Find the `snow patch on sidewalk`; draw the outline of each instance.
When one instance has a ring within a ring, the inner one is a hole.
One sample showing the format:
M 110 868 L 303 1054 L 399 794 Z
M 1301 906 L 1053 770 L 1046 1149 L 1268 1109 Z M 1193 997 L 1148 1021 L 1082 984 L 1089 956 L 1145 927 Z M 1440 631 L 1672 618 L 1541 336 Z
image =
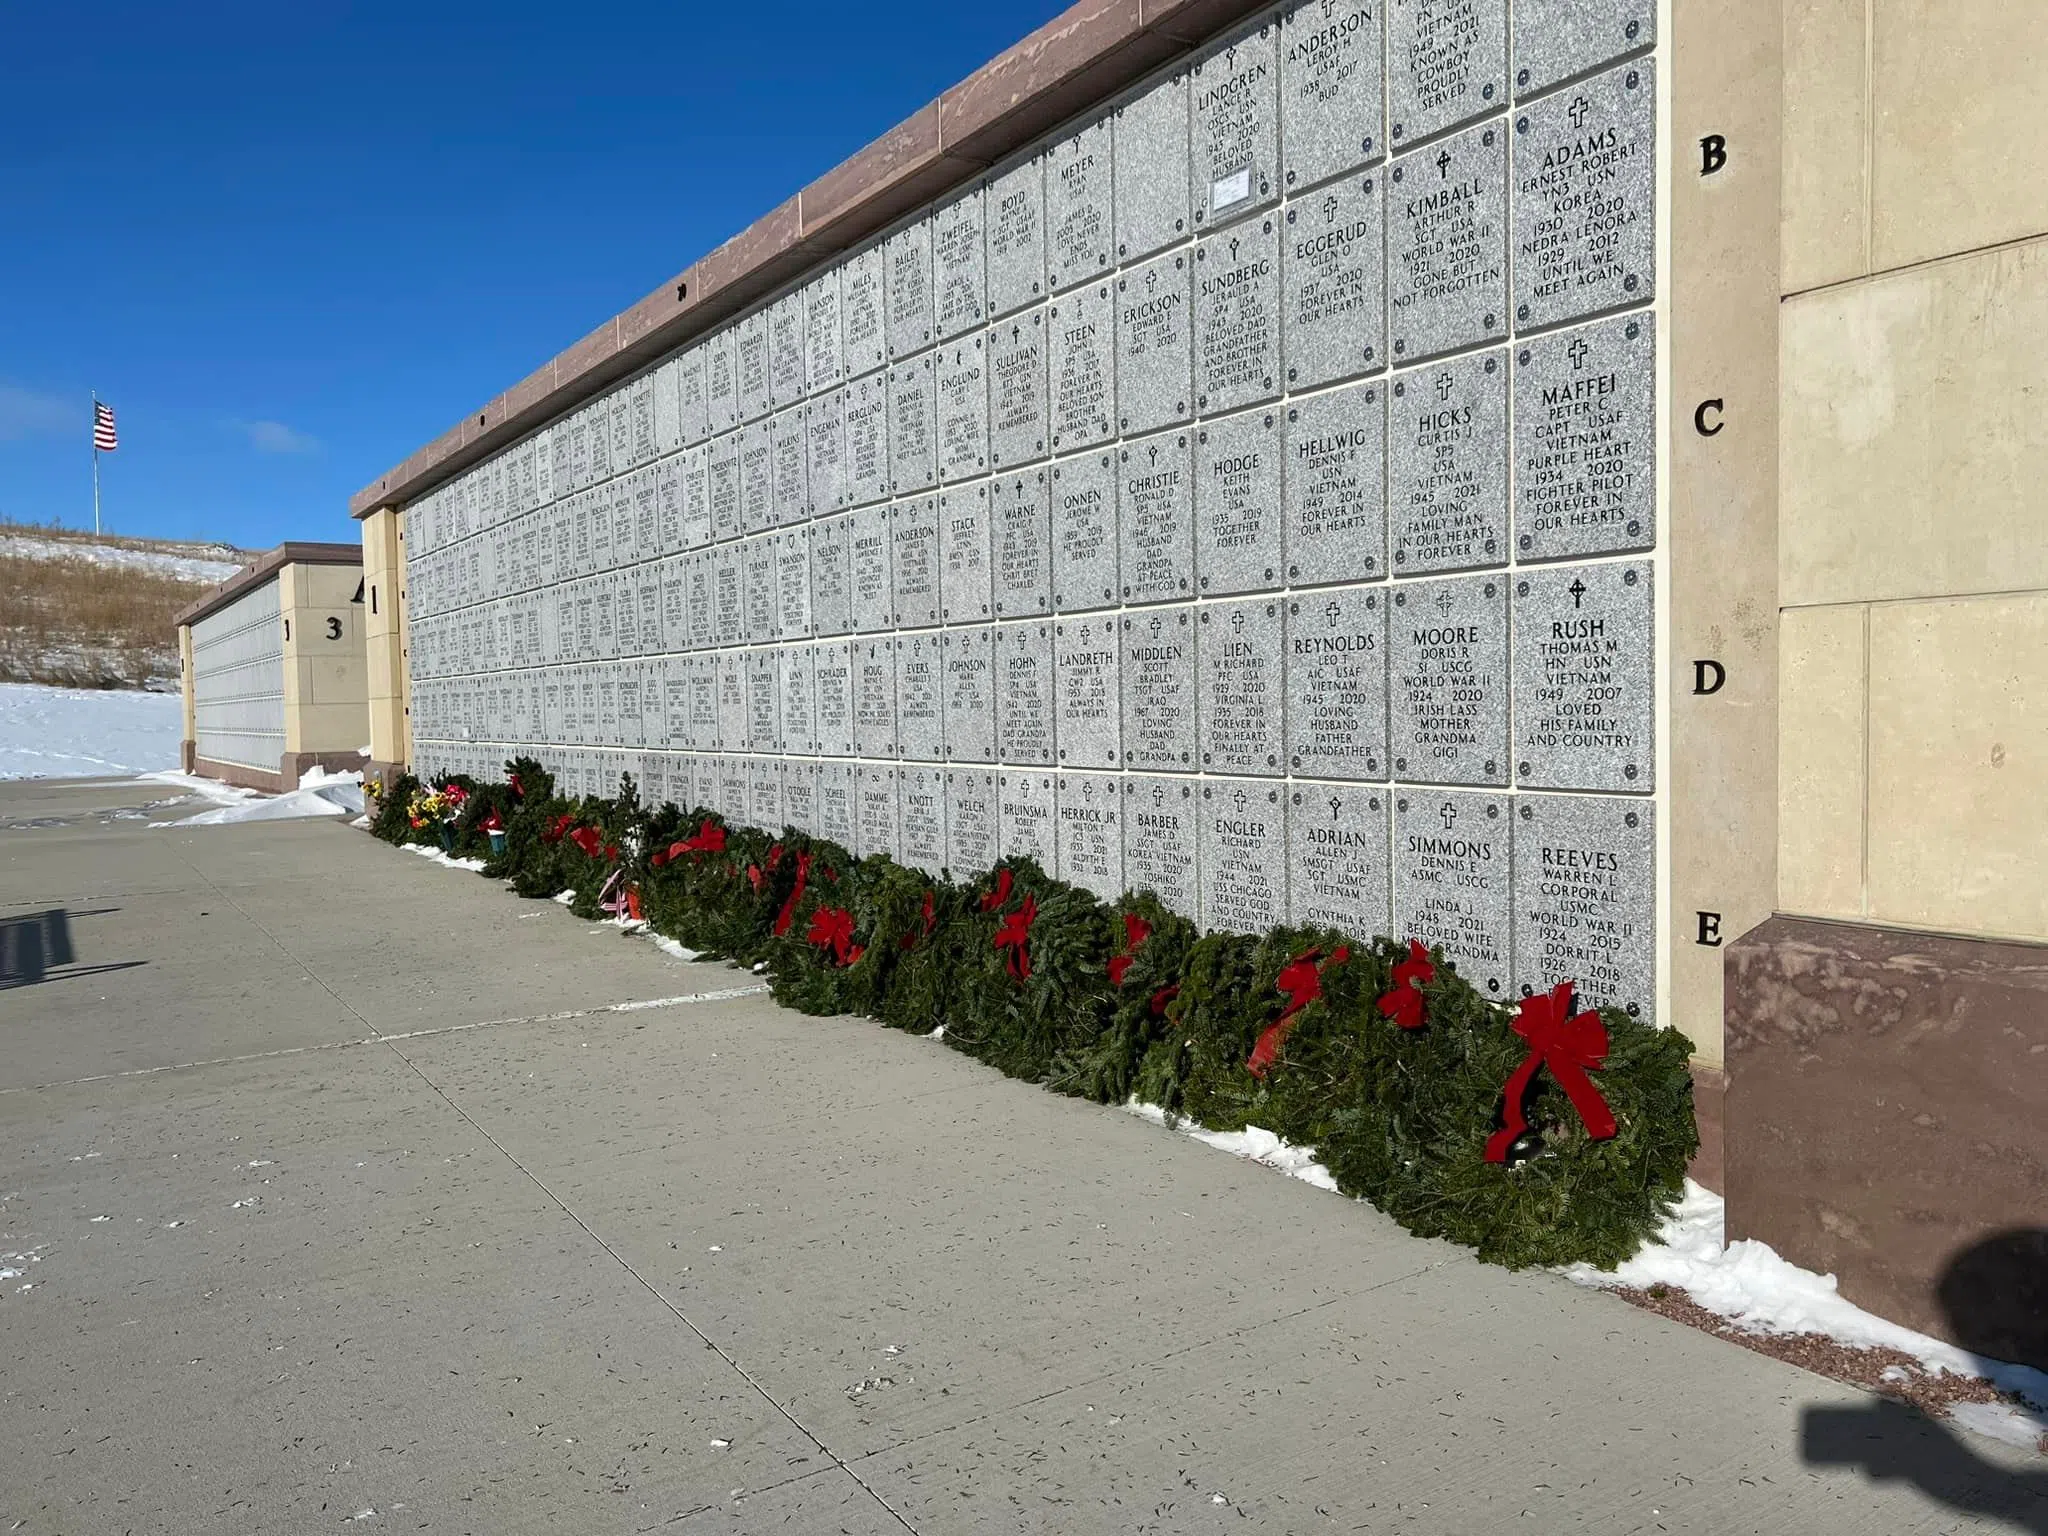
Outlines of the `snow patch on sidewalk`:
M 1176 1130 L 1196 1141 L 1301 1180 L 1328 1192 L 1339 1192 L 1335 1179 L 1316 1159 L 1316 1149 L 1292 1144 L 1263 1128 L 1249 1126 L 1238 1132 L 1212 1131 L 1133 1097 L 1123 1107 L 1125 1111 L 1153 1124 Z
M 178 771 L 141 775 L 146 781 L 178 784 L 216 803 L 214 809 L 183 818 L 149 823 L 153 827 L 197 827 L 332 816 L 358 816 L 365 812 L 361 772 L 331 773 L 315 767 L 301 776 L 297 789 L 278 796 L 265 796 Z
M 73 689 L 21 683 L 0 683 L 0 779 L 74 778 L 137 773 L 168 767 L 179 762 L 183 728 L 182 700 L 176 693 Z

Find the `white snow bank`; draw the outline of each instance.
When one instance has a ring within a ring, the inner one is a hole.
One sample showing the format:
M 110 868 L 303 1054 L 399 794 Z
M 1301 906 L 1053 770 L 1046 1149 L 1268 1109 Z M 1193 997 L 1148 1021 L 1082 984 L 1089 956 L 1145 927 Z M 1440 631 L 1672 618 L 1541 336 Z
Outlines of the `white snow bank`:
M 1264 1128 L 1250 1127 L 1238 1132 L 1211 1131 L 1193 1122 L 1169 1115 L 1161 1106 L 1145 1103 L 1134 1097 L 1121 1107 L 1137 1117 L 1178 1131 L 1202 1143 L 1307 1182 L 1326 1191 L 1338 1192 L 1335 1178 L 1316 1159 L 1315 1148 L 1293 1145 Z
M 403 844 L 404 851 L 420 856 L 447 867 L 470 872 L 480 872 L 484 867 L 485 861 L 480 859 L 464 859 L 453 857 L 439 848 L 420 844 Z
M 216 808 L 183 818 L 149 823 L 153 827 L 197 827 L 345 815 L 354 817 L 365 812 L 361 772 L 329 773 L 316 767 L 301 775 L 298 788 L 280 796 L 264 796 L 182 773 L 161 773 L 141 776 L 151 782 L 178 783 L 216 802 Z
M 199 584 L 217 584 L 241 569 L 240 561 L 181 554 L 166 550 L 143 550 L 81 540 L 51 539 L 20 535 L 0 535 L 0 556 L 51 561 L 77 561 L 102 566 L 147 571 Z
M 67 689 L 34 684 L 0 683 L 0 779 L 92 777 L 109 773 L 136 773 L 169 767 L 179 762 L 183 725 L 180 696 L 136 691 Z

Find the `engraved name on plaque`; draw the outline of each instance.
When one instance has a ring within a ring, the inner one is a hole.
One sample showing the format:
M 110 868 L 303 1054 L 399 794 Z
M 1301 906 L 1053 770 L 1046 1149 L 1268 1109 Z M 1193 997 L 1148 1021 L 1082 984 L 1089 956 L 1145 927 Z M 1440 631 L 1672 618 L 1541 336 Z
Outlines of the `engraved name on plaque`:
M 1512 906 L 1512 834 L 1507 797 L 1466 791 L 1408 788 L 1394 792 L 1392 875 L 1395 932 L 1440 949 L 1461 976 L 1489 997 L 1504 1000 L 1510 995 Z
M 1115 605 L 1117 599 L 1116 461 L 1112 449 L 1104 448 L 1053 464 L 1051 471 L 1051 501 L 1054 608 L 1065 611 Z
M 1189 770 L 1195 767 L 1197 701 L 1194 609 L 1186 604 L 1123 615 L 1120 620 L 1123 725 L 1122 736 L 1127 768 Z
M 1384 153 L 1380 125 L 1382 113 L 1382 0 L 1300 0 L 1282 16 L 1280 94 L 1283 124 L 1283 181 L 1290 194 L 1377 159 Z
M 1197 410 L 1204 413 L 1229 410 L 1277 395 L 1280 384 L 1280 299 L 1279 248 L 1276 221 L 1271 215 L 1229 227 L 1196 244 L 1194 270 L 1194 382 Z
M 1515 118 L 1512 171 L 1515 194 L 1514 264 L 1517 325 L 1547 325 L 1647 300 L 1653 295 L 1655 280 L 1655 126 L 1654 77 L 1650 60 L 1642 60 L 1587 80 L 1521 110 Z
M 1326 926 L 1360 938 L 1392 932 L 1388 793 L 1379 787 L 1301 783 L 1290 790 L 1288 820 L 1290 921 L 1296 924 Z
M 1002 859 L 1030 858 L 1050 873 L 1056 868 L 1055 783 L 1052 773 L 1007 769 L 998 774 L 998 801 L 1000 810 L 999 851 Z
M 1277 173 L 1279 129 L 1278 24 L 1271 19 L 1200 57 L 1191 69 L 1190 192 L 1197 228 L 1210 228 L 1253 211 L 1279 196 Z
M 1192 397 L 1192 310 L 1189 254 L 1184 250 L 1166 254 L 1117 277 L 1116 389 L 1119 430 L 1125 434 L 1140 434 L 1190 417 Z
M 1044 161 L 1034 154 L 988 182 L 984 195 L 988 302 L 990 315 L 1000 316 L 1045 297 L 1045 258 Z
M 925 489 L 937 483 L 935 354 L 926 353 L 894 367 L 889 371 L 889 484 L 894 493 L 900 495 Z
M 1120 762 L 1120 650 L 1116 620 L 1110 615 L 1061 618 L 1054 626 L 1057 757 L 1060 764 L 1072 768 L 1115 768 Z
M 1118 451 L 1121 594 L 1127 602 L 1148 602 L 1191 597 L 1194 591 L 1193 525 L 1194 518 L 1193 432 L 1184 428 L 1123 445 Z
M 1646 791 L 1653 786 L 1655 697 L 1653 584 L 1648 563 L 1607 563 L 1526 570 L 1516 576 L 1514 605 L 1514 698 L 1516 782 L 1526 787 Z
M 971 484 L 947 487 L 939 495 L 942 618 L 949 623 L 973 622 L 993 616 L 989 491 L 988 481 L 978 481 Z
M 1344 779 L 1383 779 L 1387 777 L 1386 720 L 1388 689 L 1385 592 L 1351 588 L 1297 595 L 1289 599 L 1286 626 L 1286 722 L 1289 767 L 1297 774 Z
M 1289 404 L 1285 434 L 1286 462 L 1283 477 L 1285 517 L 1284 552 L 1289 583 L 1297 585 L 1377 579 L 1385 574 L 1386 522 L 1384 488 L 1385 436 L 1384 382 L 1356 384 Z
M 1388 49 L 1390 140 L 1395 151 L 1484 113 L 1501 111 L 1507 100 L 1507 0 L 1391 0 L 1388 24 Z
M 1545 991 L 1563 981 L 1575 981 L 1578 1007 L 1615 1007 L 1650 1022 L 1655 1014 L 1655 830 L 1651 804 L 1622 797 L 1530 794 L 1517 797 L 1514 824 L 1514 909 L 1513 981 L 1517 992 Z
M 1390 387 L 1387 496 L 1394 573 L 1407 574 L 1505 564 L 1508 547 L 1507 367 L 1504 354 L 1489 352 L 1449 360 L 1396 377 Z
M 1514 388 L 1515 544 L 1520 555 L 1533 559 L 1646 549 L 1655 543 L 1655 346 L 1653 317 L 1645 314 L 1623 316 L 1532 340 L 1517 348 Z
M 942 549 L 940 531 L 939 496 L 928 494 L 893 503 L 889 509 L 895 624 L 900 628 L 922 628 L 940 623 Z
M 1364 172 L 1339 181 L 1288 206 L 1282 225 L 1282 348 L 1289 390 L 1302 389 L 1384 368 L 1384 212 L 1378 172 Z
M 950 768 L 945 773 L 947 866 L 951 879 L 964 883 L 993 867 L 997 860 L 999 818 L 996 775 L 991 769 Z
M 1055 792 L 1057 874 L 1059 879 L 1088 890 L 1104 901 L 1114 901 L 1123 891 L 1123 857 L 1122 810 L 1117 778 L 1111 774 L 1062 772 L 1057 776 Z
M 932 766 L 906 766 L 896 770 L 899 793 L 899 831 L 902 863 L 933 876 L 941 875 L 947 860 L 945 769 Z
M 1506 199 L 1506 125 L 1504 121 L 1474 126 L 1395 162 L 1389 173 L 1387 246 L 1388 314 L 1392 361 L 1396 366 L 1505 336 L 1508 317 Z
M 992 561 L 996 615 L 1011 618 L 1051 612 L 1051 538 L 1048 477 L 1043 467 L 1010 473 L 991 482 Z
M 1195 560 L 1199 590 L 1207 596 L 1266 590 L 1282 585 L 1284 519 L 1280 492 L 1282 449 L 1279 408 L 1269 406 L 1207 423 L 1196 433 Z
M 1057 292 L 1103 273 L 1113 264 L 1111 122 L 1102 118 L 1053 143 L 1044 153 L 1044 189 L 1047 221 L 1046 254 L 1048 292 Z
M 1112 285 L 1107 281 L 1079 286 L 1055 300 L 1048 308 L 1046 326 L 1050 339 L 1050 447 L 1055 451 L 1070 451 L 1104 441 L 1114 433 L 1115 314 Z
M 989 391 L 986 373 L 984 334 L 978 333 L 951 341 L 937 352 L 934 379 L 936 402 L 936 449 L 938 478 L 946 483 L 981 475 L 987 471 L 989 447 Z
M 1272 781 L 1219 778 L 1201 780 L 1199 792 L 1201 926 L 1206 930 L 1259 935 L 1284 921 L 1287 905 L 1286 808 L 1282 784 Z
M 944 649 L 941 634 L 930 632 L 897 637 L 897 681 L 898 745 L 902 758 L 936 762 L 944 759 L 943 696 Z
M 1141 775 L 1123 776 L 1126 884 L 1134 891 L 1150 891 L 1169 907 L 1194 920 L 1199 914 L 1198 868 L 1197 781 Z
M 1048 363 L 1046 339 L 1047 307 L 1039 306 L 998 323 L 986 333 L 988 382 L 987 427 L 989 464 L 999 468 L 1043 457 L 1049 440 Z
M 1508 767 L 1507 616 L 1505 576 L 1471 576 L 1397 585 L 1392 594 L 1389 621 L 1390 718 L 1389 748 L 1394 778 L 1430 784 L 1506 784 Z
M 1274 598 L 1258 598 L 1203 606 L 1198 613 L 1198 655 L 1201 685 L 1198 733 L 1202 769 L 1215 773 L 1284 774 L 1282 635 L 1281 602 Z
M 1052 624 L 1041 619 L 998 626 L 994 650 L 994 668 L 999 758 L 1006 764 L 1052 765 L 1055 760 L 1055 717 Z

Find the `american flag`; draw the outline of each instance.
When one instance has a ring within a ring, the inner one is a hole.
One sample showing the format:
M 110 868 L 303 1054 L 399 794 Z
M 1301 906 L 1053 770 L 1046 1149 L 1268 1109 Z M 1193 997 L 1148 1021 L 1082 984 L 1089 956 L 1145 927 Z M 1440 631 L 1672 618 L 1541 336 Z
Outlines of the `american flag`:
M 94 401 L 94 420 L 93 443 L 95 449 L 101 451 L 112 451 L 118 448 L 114 411 L 104 402 Z

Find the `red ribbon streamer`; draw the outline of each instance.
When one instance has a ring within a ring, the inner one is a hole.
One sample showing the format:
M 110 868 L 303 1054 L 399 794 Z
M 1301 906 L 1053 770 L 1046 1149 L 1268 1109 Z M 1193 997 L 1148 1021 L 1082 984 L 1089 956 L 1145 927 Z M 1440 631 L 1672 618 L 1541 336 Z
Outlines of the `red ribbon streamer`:
M 1300 1012 L 1322 996 L 1319 963 L 1322 954 L 1318 947 L 1298 954 L 1278 975 L 1275 986 L 1288 994 L 1289 1001 L 1272 1024 L 1262 1032 L 1246 1064 L 1251 1075 L 1262 1080 L 1278 1059 L 1279 1053 Z M 1349 959 L 1348 946 L 1339 946 L 1331 954 L 1328 964 L 1340 964 Z
M 1393 988 L 1378 999 L 1378 1010 L 1402 1028 L 1412 1030 L 1420 1028 L 1425 1021 L 1422 987 L 1435 980 L 1436 970 L 1424 945 L 1412 938 L 1409 942 L 1409 958 L 1395 966 L 1393 973 Z
M 591 826 L 577 826 L 567 834 L 569 839 L 579 847 L 587 857 L 597 857 L 604 845 L 602 833 L 598 828 Z
M 930 935 L 936 927 L 935 896 L 933 891 L 927 890 L 923 896 L 921 907 L 922 929 L 914 928 L 905 932 L 899 941 L 900 948 L 907 951 L 913 948 L 921 939 Z
M 574 824 L 574 813 L 564 813 L 556 818 L 542 834 L 542 842 L 550 844 L 559 842 Z
M 795 910 L 805 891 L 808 873 L 812 856 L 808 851 L 799 851 L 796 856 L 796 874 L 793 888 L 779 912 L 774 925 L 774 932 L 779 937 L 786 935 L 792 924 Z
M 480 828 L 487 832 L 504 831 L 503 823 L 497 810 L 493 807 L 480 824 Z
M 762 888 L 764 880 L 764 873 L 759 865 L 749 864 L 746 870 L 746 875 L 755 893 L 759 894 Z
M 508 783 L 516 798 L 524 798 L 524 792 L 519 775 L 511 772 L 508 776 Z
M 843 968 L 856 962 L 864 952 L 863 947 L 853 944 L 854 920 L 850 910 L 842 907 L 828 907 L 815 912 L 807 933 L 807 940 L 812 944 L 829 950 L 838 965 Z
M 1529 1054 L 1511 1076 L 1505 1089 L 1506 1124 L 1488 1139 L 1484 1155 L 1488 1162 L 1504 1162 L 1513 1142 L 1528 1128 L 1522 1101 L 1537 1070 L 1547 1067 L 1578 1113 L 1591 1140 L 1611 1139 L 1618 1126 L 1608 1105 L 1586 1073 L 1601 1068 L 1608 1048 L 1608 1037 L 1596 1011 L 1572 1012 L 1575 983 L 1568 981 L 1522 1000 L 1511 1027 L 1529 1043 Z
M 1012 978 L 1021 983 L 1028 980 L 1031 971 L 1028 947 L 1029 934 L 1037 914 L 1036 896 L 1026 895 L 1017 911 L 1005 916 L 994 938 L 994 948 L 1008 951 L 1005 957 L 1006 966 Z
M 1125 930 L 1125 949 L 1107 962 L 1107 973 L 1113 987 L 1120 987 L 1135 957 L 1135 951 L 1151 934 L 1152 926 L 1136 912 L 1126 912 L 1123 918 Z
M 1178 982 L 1158 989 L 1149 1000 L 1149 1012 L 1155 1016 L 1163 1016 L 1166 1008 L 1179 994 L 1181 989 Z
M 997 871 L 997 882 L 994 888 L 983 896 L 980 903 L 982 912 L 994 912 L 1006 904 L 1011 893 L 1013 880 L 1011 869 L 1004 867 Z

